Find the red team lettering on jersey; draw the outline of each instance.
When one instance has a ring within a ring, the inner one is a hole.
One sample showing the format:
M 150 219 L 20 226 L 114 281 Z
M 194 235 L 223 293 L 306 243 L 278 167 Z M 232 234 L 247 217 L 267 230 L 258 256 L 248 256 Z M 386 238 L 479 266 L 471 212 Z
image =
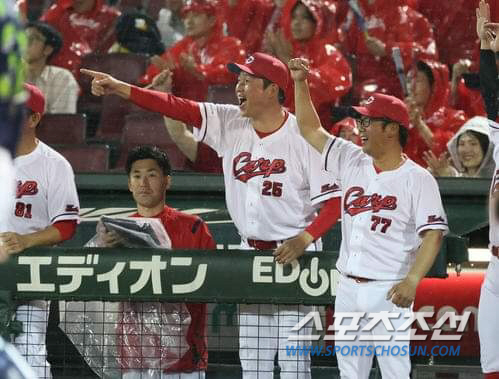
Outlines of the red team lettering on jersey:
M 251 159 L 251 153 L 247 152 L 242 152 L 233 159 L 233 172 L 236 179 L 245 183 L 252 178 L 258 176 L 263 176 L 265 179 L 273 174 L 285 173 L 286 169 L 285 159 L 275 159 L 271 160 L 262 157 L 254 160 Z
M 397 207 L 397 200 L 396 196 L 387 195 L 385 196 L 375 193 L 371 195 L 364 195 L 364 189 L 358 186 L 354 186 L 347 191 L 344 197 L 344 206 L 345 212 L 352 216 L 354 216 L 360 213 L 369 211 L 378 212 L 381 210 L 395 210 Z
M 23 183 L 22 181 L 18 181 L 17 183 L 16 198 L 18 199 L 23 197 L 24 196 L 32 196 L 37 194 L 38 192 L 38 185 L 36 181 L 32 180 L 28 180 Z

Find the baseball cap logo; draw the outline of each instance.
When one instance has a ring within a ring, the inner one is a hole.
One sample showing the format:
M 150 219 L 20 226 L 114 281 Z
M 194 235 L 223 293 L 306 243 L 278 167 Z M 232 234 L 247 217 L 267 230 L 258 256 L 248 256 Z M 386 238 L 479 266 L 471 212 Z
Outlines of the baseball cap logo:
M 246 59 L 245 64 L 249 64 L 253 63 L 255 59 L 254 56 L 250 56 Z
M 375 97 L 371 96 L 366 100 L 365 100 L 364 104 L 367 105 L 372 103 L 373 101 L 374 103 L 374 98 Z

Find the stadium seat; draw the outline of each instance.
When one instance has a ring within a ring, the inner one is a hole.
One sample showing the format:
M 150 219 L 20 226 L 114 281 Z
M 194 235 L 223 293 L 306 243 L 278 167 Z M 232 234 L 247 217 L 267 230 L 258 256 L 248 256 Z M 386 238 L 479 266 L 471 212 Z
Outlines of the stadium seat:
M 128 53 L 111 53 L 109 54 L 89 54 L 83 57 L 81 67 L 93 70 L 105 72 L 113 76 L 118 79 L 131 83 L 136 83 L 138 79 L 145 71 L 148 58 L 144 55 Z M 80 84 L 85 92 L 89 92 L 92 78 L 86 75 L 81 75 L 80 80 Z
M 102 101 L 102 106 L 99 123 L 97 128 L 96 137 L 101 140 L 110 141 L 116 141 L 120 139 L 124 127 L 126 114 L 130 113 L 132 103 L 117 96 L 112 95 L 110 96 L 105 96 Z
M 144 73 L 148 63 L 148 58 L 142 55 L 127 53 L 112 53 L 110 54 L 90 54 L 83 57 L 81 67 L 93 70 L 105 72 L 119 79 L 129 83 L 136 84 L 138 79 Z M 93 96 L 90 91 L 92 78 L 86 75 L 80 75 L 79 82 L 82 92 L 78 102 L 78 111 L 81 113 L 100 113 L 103 103 L 102 97 Z
M 237 98 L 235 92 L 235 84 L 231 85 L 215 85 L 209 86 L 208 91 L 207 98 L 207 102 L 222 104 L 232 104 L 237 105 L 238 103 Z
M 69 144 L 85 144 L 87 122 L 85 114 L 45 114 L 36 129 L 37 137 L 44 142 L 50 145 Z
M 71 146 L 67 145 L 54 146 L 54 148 L 68 160 L 72 166 L 75 172 L 106 172 L 109 168 L 110 147 L 106 145 L 75 145 Z
M 149 112 L 138 112 L 126 116 L 125 125 L 123 129 L 121 151 L 120 158 L 116 168 L 123 168 L 126 162 L 126 158 L 129 150 L 138 145 L 155 145 L 167 152 L 173 170 L 188 170 L 187 159 L 171 139 L 167 130 L 164 124 L 163 118 L 161 115 Z

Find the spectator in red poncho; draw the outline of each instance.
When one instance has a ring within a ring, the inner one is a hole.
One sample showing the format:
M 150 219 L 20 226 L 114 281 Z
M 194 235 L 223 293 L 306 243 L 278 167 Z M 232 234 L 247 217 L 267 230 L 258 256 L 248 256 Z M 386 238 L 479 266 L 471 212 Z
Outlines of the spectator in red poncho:
M 99 53 L 107 51 L 115 41 L 114 30 L 116 18 L 120 15 L 119 11 L 104 4 L 104 0 L 58 0 L 46 11 L 41 20 L 50 24 L 62 34 L 63 38 L 63 46 L 57 55 L 53 57 L 50 63 L 53 65 L 62 67 L 72 71 L 73 75 L 78 79 L 81 60 L 83 56 L 94 52 Z
M 465 122 L 466 117 L 463 111 L 453 109 L 448 106 L 449 86 L 449 74 L 447 66 L 439 62 L 426 60 L 417 62 L 415 70 L 410 73 L 411 81 L 411 94 L 405 101 L 409 109 L 411 125 L 409 136 L 409 141 L 405 150 L 410 158 L 422 166 L 426 166 L 423 156 L 424 152 L 430 150 L 438 157 L 447 150 L 447 143 Z
M 181 152 L 185 155 L 192 170 L 199 172 L 221 174 L 222 172 L 222 161 L 215 151 L 203 142 L 198 142 L 193 135 L 192 130 L 185 123 L 164 117 L 165 126 L 172 140 Z M 155 90 L 168 93 L 171 93 L 172 81 L 172 71 L 165 70 L 155 77 L 152 83 L 152 88 Z
M 262 33 L 263 35 L 263 39 L 261 45 L 261 51 L 269 54 L 272 54 L 271 42 L 275 39 L 276 33 L 280 32 L 282 19 L 283 7 L 285 6 L 286 0 L 271 0 L 267 3 L 270 9 L 268 15 L 265 28 Z
M 329 131 L 332 134 L 339 137 L 352 142 L 357 145 L 361 147 L 361 142 L 359 130 L 356 123 L 355 119 L 351 117 L 347 117 L 339 121 L 334 124 Z
M 449 1 L 419 0 L 419 10 L 429 21 L 433 25 L 435 33 L 435 38 L 438 48 L 440 61 L 452 65 L 462 59 L 468 59 L 472 61 L 477 61 L 478 55 L 478 39 L 475 29 L 476 19 L 475 10 L 478 5 L 478 0 L 457 0 Z
M 455 108 L 463 110 L 468 118 L 476 116 L 486 116 L 485 106 L 480 93 L 480 81 L 478 73 L 474 73 L 470 72 L 473 64 L 470 59 L 461 59 L 452 66 L 452 73 L 449 102 L 450 106 Z M 467 76 L 465 81 L 464 77 L 465 73 Z
M 273 10 L 272 4 L 265 0 L 220 0 L 221 11 L 223 15 L 224 29 L 227 35 L 238 38 L 242 43 L 248 54 L 261 50 L 263 36 L 264 34 L 262 31 L 266 28 Z
M 243 62 L 246 54 L 244 48 L 239 40 L 233 37 L 223 37 L 221 20 L 217 18 L 218 7 L 215 0 L 187 0 L 182 10 L 186 32 L 186 37 L 177 43 L 160 57 L 154 57 L 152 65 L 148 67 L 146 74 L 140 79 L 143 84 L 149 83 L 164 69 L 168 69 L 173 72 L 173 84 L 172 91 L 174 95 L 198 101 L 206 101 L 209 85 L 221 85 L 235 83 L 235 78 L 226 68 L 227 62 Z
M 282 33 L 279 33 L 272 43 L 273 54 L 286 64 L 293 57 L 301 57 L 309 60 L 311 69 L 308 78 L 312 100 L 319 113 L 323 125 L 331 125 L 331 106 L 338 102 L 338 100 L 350 90 L 352 83 L 352 76 L 349 64 L 342 54 L 334 45 L 338 40 L 338 33 L 330 21 L 335 19 L 327 17 L 334 14 L 334 5 L 314 0 L 289 0 L 283 8 L 282 19 Z M 292 96 L 290 96 L 286 104 L 293 110 Z
M 346 42 L 348 51 L 356 55 L 355 85 L 355 94 L 359 97 L 363 87 L 370 83 L 372 88 L 370 92 L 383 92 L 402 98 L 402 90 L 392 58 L 392 48 L 399 46 L 405 69 L 409 69 L 416 59 L 433 59 L 437 58 L 436 46 L 431 26 L 425 17 L 408 6 L 401 0 L 358 0 L 365 16 L 365 31 L 361 30 L 357 19 L 350 17 L 352 24 L 348 30 Z

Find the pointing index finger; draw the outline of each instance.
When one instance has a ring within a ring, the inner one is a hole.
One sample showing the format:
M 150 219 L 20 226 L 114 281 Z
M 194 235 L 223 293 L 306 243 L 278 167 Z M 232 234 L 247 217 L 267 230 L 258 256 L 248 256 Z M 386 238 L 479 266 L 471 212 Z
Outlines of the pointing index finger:
M 81 70 L 80 68 L 80 72 L 83 74 L 91 76 L 97 79 L 101 79 L 106 76 L 106 74 L 101 72 L 96 71 L 82 68 Z

